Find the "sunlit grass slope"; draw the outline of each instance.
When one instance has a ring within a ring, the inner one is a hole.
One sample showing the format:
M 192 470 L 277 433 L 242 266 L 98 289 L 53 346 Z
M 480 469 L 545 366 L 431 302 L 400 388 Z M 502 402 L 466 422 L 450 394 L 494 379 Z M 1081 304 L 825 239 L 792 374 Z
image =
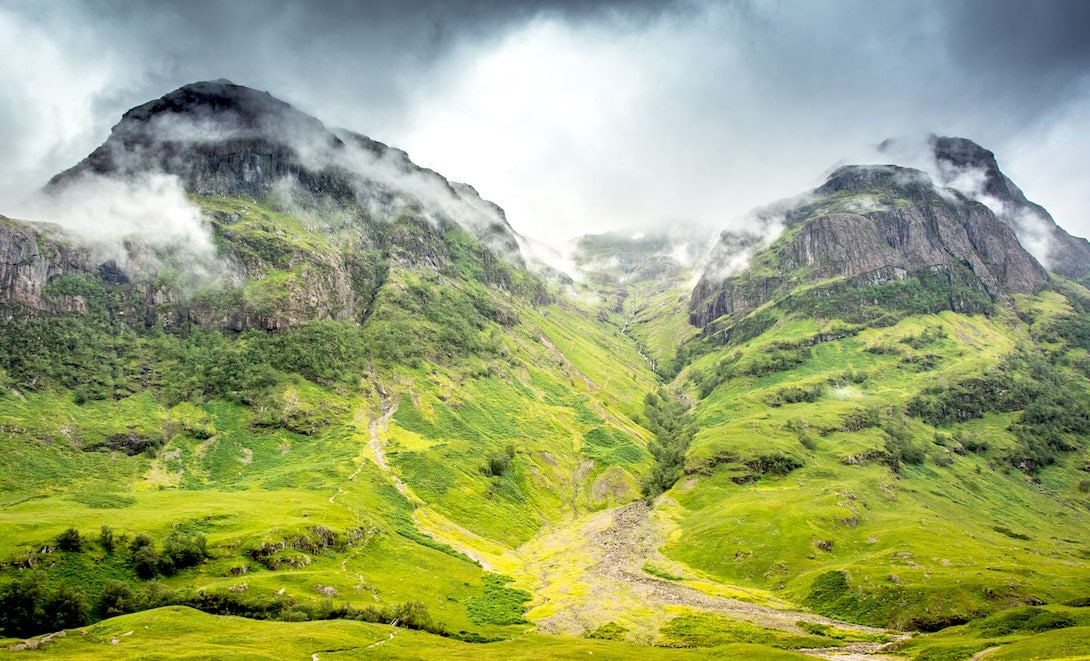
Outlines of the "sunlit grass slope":
M 1021 604 L 1060 603 L 1090 595 L 1090 511 L 1084 439 L 1078 431 L 1087 402 L 1081 335 L 1065 327 L 1082 323 L 1060 293 L 1046 292 L 988 316 L 953 313 L 908 316 L 890 327 L 872 328 L 782 314 L 762 334 L 699 357 L 682 377 L 695 400 L 696 432 L 685 461 L 685 474 L 658 505 L 680 528 L 664 549 L 666 554 L 727 582 L 771 589 L 818 612 L 863 623 L 930 630 Z M 1063 399 L 1068 409 L 1031 418 L 1030 410 Z M 1086 298 L 1081 289 L 1067 286 L 1073 301 Z

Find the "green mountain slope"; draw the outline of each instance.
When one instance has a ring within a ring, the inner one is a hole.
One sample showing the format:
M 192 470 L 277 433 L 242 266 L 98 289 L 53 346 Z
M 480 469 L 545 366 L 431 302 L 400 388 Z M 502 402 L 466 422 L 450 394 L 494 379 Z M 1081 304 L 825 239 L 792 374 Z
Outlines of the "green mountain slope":
M 775 590 L 821 613 L 864 623 L 931 630 L 1019 604 L 1058 603 L 1084 598 L 1088 585 L 1085 475 L 1088 387 L 1084 361 L 1087 290 L 1056 277 L 1046 282 L 998 222 L 949 192 L 927 194 L 929 184 L 914 174 L 851 170 L 835 173 L 828 184 L 786 212 L 787 228 L 775 243 L 751 259 L 752 268 L 719 281 L 707 274 L 693 297 L 694 318 L 706 323 L 703 354 L 678 379 L 693 402 L 694 433 L 684 461 L 684 474 L 657 505 L 682 531 L 663 552 L 724 581 Z M 804 250 L 825 242 L 843 246 L 838 258 L 810 258 Z M 874 252 L 867 243 L 888 230 L 897 252 Z M 928 217 L 927 236 L 914 234 L 915 219 Z M 710 318 L 708 310 L 727 311 L 723 318 Z M 1031 280 L 1038 282 L 1033 294 L 1023 288 Z M 996 252 L 997 241 L 1012 247 Z

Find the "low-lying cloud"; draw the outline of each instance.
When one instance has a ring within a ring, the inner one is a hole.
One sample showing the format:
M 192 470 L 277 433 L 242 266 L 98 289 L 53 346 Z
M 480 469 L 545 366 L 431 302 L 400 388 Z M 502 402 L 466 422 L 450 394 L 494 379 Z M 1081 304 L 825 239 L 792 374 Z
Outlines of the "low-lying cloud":
M 152 173 L 124 179 L 87 174 L 69 181 L 63 186 L 39 193 L 26 202 L 19 215 L 24 218 L 54 222 L 93 246 L 99 259 L 114 261 L 130 275 L 150 275 L 168 268 L 178 276 L 182 285 L 202 284 L 220 275 L 222 268 L 208 223 L 203 219 L 200 209 L 190 202 L 177 177 Z

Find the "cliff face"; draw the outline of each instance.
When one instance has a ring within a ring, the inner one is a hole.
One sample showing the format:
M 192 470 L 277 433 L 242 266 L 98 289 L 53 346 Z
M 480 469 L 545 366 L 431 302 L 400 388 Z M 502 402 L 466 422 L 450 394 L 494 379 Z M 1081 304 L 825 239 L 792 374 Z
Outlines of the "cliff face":
M 0 310 L 6 312 L 20 306 L 43 312 L 56 311 L 81 311 L 85 308 L 77 298 L 46 300 L 46 287 L 50 280 L 72 272 L 91 273 L 95 267 L 88 251 L 75 248 L 49 238 L 60 234 L 59 228 L 45 225 L 22 223 L 0 216 Z
M 931 143 L 941 185 L 972 182 L 979 191 L 981 197 L 996 214 L 999 219 L 1012 227 L 1022 242 L 1051 272 L 1076 280 L 1090 276 L 1090 242 L 1083 238 L 1073 236 L 1056 224 L 1051 215 L 1041 206 L 1028 200 L 1021 189 L 1002 172 L 993 153 L 970 140 L 960 138 L 932 136 Z
M 736 321 L 766 302 L 798 286 L 834 278 L 846 278 L 861 284 L 878 284 L 922 271 L 954 266 L 967 268 L 993 300 L 1009 293 L 1029 293 L 1044 285 L 1048 276 L 1039 263 L 1022 248 L 1013 230 L 986 207 L 954 192 L 935 187 L 924 172 L 893 166 L 848 166 L 835 171 L 825 184 L 783 212 L 784 233 L 773 245 L 750 260 L 747 269 L 735 275 L 726 266 L 754 245 L 754 240 L 725 233 L 691 299 L 691 322 L 702 328 L 726 314 Z

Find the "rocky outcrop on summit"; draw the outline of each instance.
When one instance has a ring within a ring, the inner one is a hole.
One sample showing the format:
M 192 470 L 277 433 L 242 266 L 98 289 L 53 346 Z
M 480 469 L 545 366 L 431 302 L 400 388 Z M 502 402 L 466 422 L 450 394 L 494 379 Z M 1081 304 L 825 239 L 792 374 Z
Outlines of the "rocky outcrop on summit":
M 962 190 L 988 205 L 996 214 L 999 219 L 1013 227 L 1021 242 L 1053 273 L 1076 280 L 1090 276 L 1090 242 L 1083 238 L 1073 236 L 1056 224 L 1051 215 L 1041 206 L 1028 200 L 1021 189 L 1000 170 L 994 153 L 965 138 L 931 136 L 930 141 L 938 175 L 938 184 L 945 186 L 953 185 L 961 189 L 970 184 L 975 190 Z
M 1041 287 L 1049 277 L 1039 263 L 1023 249 L 1011 228 L 1002 222 L 987 207 L 950 190 L 935 187 L 928 176 L 921 171 L 893 166 L 847 166 L 834 171 L 825 184 L 779 212 L 785 229 L 774 245 L 752 257 L 741 272 L 732 272 L 727 266 L 748 249 L 751 255 L 758 248 L 756 239 L 725 232 L 690 300 L 691 323 L 703 328 L 727 314 L 735 322 L 761 305 L 803 284 L 844 277 L 860 284 L 878 284 L 926 270 L 966 268 L 993 300 L 1010 293 L 1030 293 Z
M 106 142 L 80 163 L 50 180 L 46 190 L 57 192 L 89 175 L 124 178 L 159 172 L 178 177 L 186 191 L 195 195 L 253 198 L 296 208 L 355 212 L 362 223 L 406 214 L 421 215 L 436 224 L 456 223 L 475 235 L 499 256 L 523 266 L 518 241 L 501 208 L 482 199 L 471 186 L 449 181 L 436 172 L 415 165 L 405 152 L 350 131 L 333 128 L 264 92 L 220 80 L 190 84 L 126 112 Z
M 76 166 L 54 177 L 45 189 L 44 215 L 59 209 L 80 216 L 89 199 L 121 200 L 121 205 L 104 204 L 83 226 L 65 227 L 0 218 L 0 318 L 92 313 L 124 326 L 278 330 L 321 319 L 366 321 L 376 309 L 379 293 L 394 270 L 418 270 L 452 282 L 469 279 L 511 293 L 516 289 L 538 302 L 545 295 L 535 283 L 518 279 L 517 268 L 523 265 L 518 241 L 499 207 L 480 198 L 475 190 L 414 164 L 406 153 L 351 131 L 327 129 L 320 121 L 267 94 L 221 80 L 189 85 L 126 112 L 106 142 Z M 152 202 L 129 205 L 125 196 L 147 191 Z M 170 205 L 185 207 L 176 219 L 158 210 Z M 110 232 L 94 223 L 110 225 L 114 213 L 125 217 Z M 174 221 L 186 230 L 176 236 L 165 231 Z

